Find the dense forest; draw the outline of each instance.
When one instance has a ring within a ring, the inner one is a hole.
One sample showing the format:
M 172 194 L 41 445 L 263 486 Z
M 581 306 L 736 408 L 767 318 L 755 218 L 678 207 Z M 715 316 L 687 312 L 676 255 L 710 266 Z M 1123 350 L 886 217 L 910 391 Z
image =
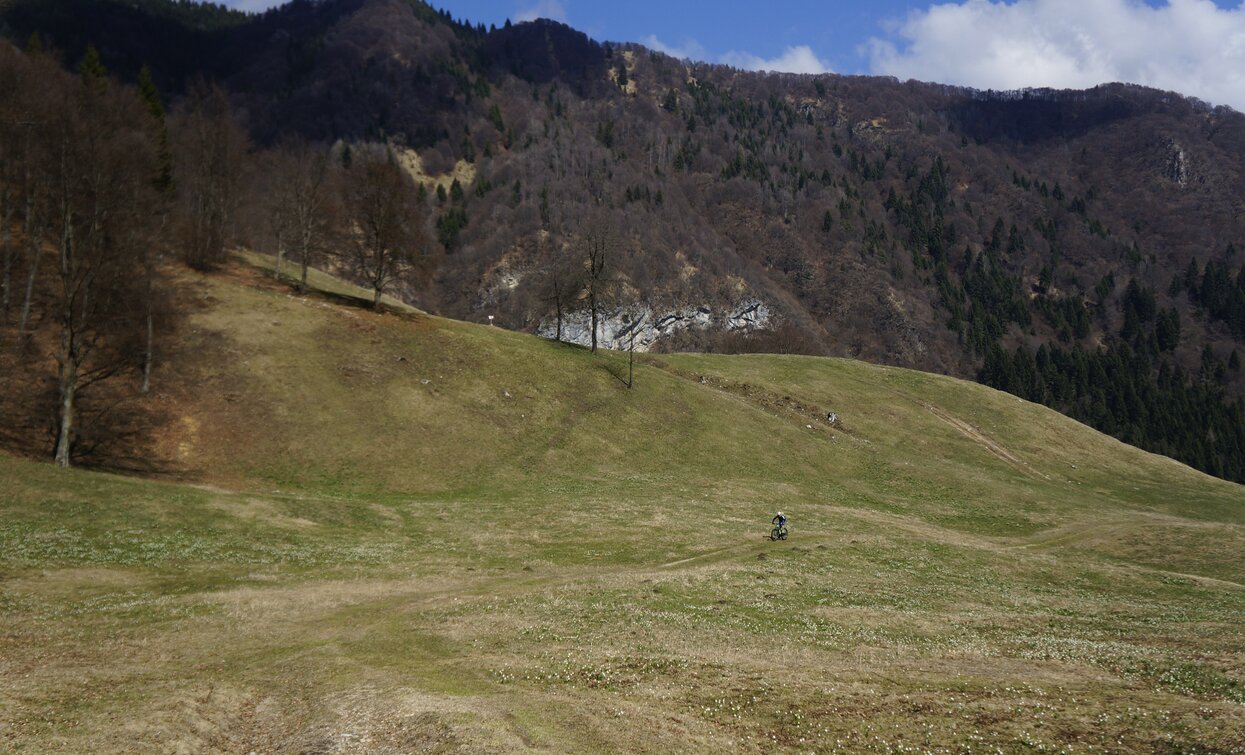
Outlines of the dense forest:
M 987 92 L 870 77 L 767 75 L 674 59 L 633 44 L 599 43 L 564 25 L 545 21 L 484 28 L 412 0 L 300 1 L 254 16 L 196 3 L 14 0 L 0 18 L 8 38 L 76 70 L 89 58 L 134 85 L 138 100 L 172 107 L 167 150 L 170 212 L 162 230 L 172 257 L 209 267 L 237 243 L 323 264 L 434 311 L 531 330 L 585 307 L 604 320 L 637 305 L 655 313 L 760 300 L 777 316 L 766 331 L 681 330 L 656 348 L 793 351 L 850 356 L 970 377 L 1060 410 L 1130 443 L 1173 456 L 1213 474 L 1245 482 L 1245 375 L 1239 366 L 1245 338 L 1245 116 L 1175 94 L 1115 83 L 1084 91 Z M 217 123 L 224 172 L 195 168 L 211 139 L 197 132 Z M 224 187 L 195 199 L 193 187 L 219 174 Z M 200 223 L 194 213 L 213 204 L 224 209 Z M 406 211 L 381 208 L 380 197 L 397 197 Z M 14 255 L 14 281 L 32 267 Z M 23 234 L 20 201 L 8 221 Z

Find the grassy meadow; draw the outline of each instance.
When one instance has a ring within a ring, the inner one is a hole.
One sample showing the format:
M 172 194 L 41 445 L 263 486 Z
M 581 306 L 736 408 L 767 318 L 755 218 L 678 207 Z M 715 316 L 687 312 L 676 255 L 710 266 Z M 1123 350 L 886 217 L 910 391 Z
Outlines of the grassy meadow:
M 489 326 L 443 320 L 395 305 L 380 314 L 350 304 L 351 288 L 318 273 L 305 298 L 265 276 L 251 256 L 221 274 L 189 280 L 197 304 L 157 389 L 169 416 L 159 431 L 162 472 L 145 479 L 57 467 L 0 453 L 0 750 L 18 752 L 773 752 L 1245 752 L 1245 489 L 1122 444 L 1046 409 L 965 381 L 844 360 L 778 356 L 646 355 L 637 360 L 634 388 L 626 388 L 627 354 L 589 352 Z M 775 509 L 792 517 L 792 539 L 774 544 L 764 537 Z

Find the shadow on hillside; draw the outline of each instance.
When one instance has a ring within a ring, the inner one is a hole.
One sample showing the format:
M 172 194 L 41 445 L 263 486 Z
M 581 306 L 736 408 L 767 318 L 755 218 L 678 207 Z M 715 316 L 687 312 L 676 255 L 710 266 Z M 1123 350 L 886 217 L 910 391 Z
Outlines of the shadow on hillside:
M 559 340 L 554 338 L 542 337 L 544 341 L 554 346 L 569 350 L 584 352 L 589 351 L 589 347 L 577 343 Z
M 150 302 L 109 319 L 92 321 L 82 337 L 90 340 L 90 348 L 83 350 L 76 391 L 71 459 L 73 466 L 151 476 L 184 474 L 176 452 L 176 436 L 183 413 L 181 395 L 199 388 L 200 375 L 177 363 L 176 355 L 188 333 L 187 318 L 212 303 L 197 279 L 180 264 L 169 262 L 156 266 Z M 59 361 L 62 344 L 60 280 L 51 275 L 36 277 L 29 301 L 30 318 L 24 330 L 13 310 L 0 315 L 0 449 L 31 459 L 51 462 L 56 445 L 59 414 Z M 144 390 L 144 353 L 149 347 L 151 355 L 150 381 Z M 46 247 L 44 269 L 54 269 L 58 263 L 53 248 Z M 25 277 L 28 271 L 18 268 L 13 271 Z
M 176 463 L 159 449 L 161 432 L 172 423 L 175 410 L 167 395 L 177 377 L 166 361 L 183 322 L 184 311 L 169 301 L 192 302 L 193 290 L 171 278 L 166 279 L 168 295 L 156 312 L 154 349 L 155 359 L 150 392 L 143 393 L 141 363 L 127 356 L 127 350 L 107 351 L 114 343 L 104 343 L 99 350 L 105 357 L 85 363 L 76 399 L 72 464 L 78 467 L 152 476 L 180 473 Z M 35 300 L 35 312 L 39 313 L 25 339 L 18 337 L 16 324 L 0 322 L 0 449 L 34 460 L 51 461 L 56 446 L 58 409 L 57 349 L 60 330 L 48 314 L 55 303 L 48 290 L 39 290 Z M 123 344 L 131 354 L 139 348 L 129 342 Z
M 620 383 L 624 387 L 629 387 L 627 379 L 627 371 L 625 366 L 620 367 L 605 361 L 597 365 L 597 369 L 604 371 Z M 583 353 L 589 353 L 591 347 L 576 343 L 542 336 L 542 340 L 553 347 L 568 351 Z M 608 348 L 601 350 L 609 352 Z M 637 364 L 641 363 L 637 357 Z
M 632 387 L 627 378 L 627 371 L 625 366 L 620 368 L 608 364 L 604 364 L 600 367 L 612 377 L 619 382 L 620 385 L 625 388 Z
M 309 288 L 299 295 L 297 284 L 283 279 L 279 282 L 287 285 L 290 293 L 324 301 L 341 306 L 391 315 L 404 319 L 415 321 L 423 316 L 419 313 L 405 310 L 383 302 L 377 307 L 370 298 L 319 289 Z
M 292 295 L 325 302 L 349 308 L 392 315 L 410 321 L 420 320 L 424 313 L 404 309 L 382 301 L 379 307 L 375 306 L 372 297 L 326 290 L 310 283 L 305 291 L 299 292 L 299 279 L 283 273 L 279 274 L 271 268 L 254 262 L 241 256 L 233 256 L 236 262 L 270 287 Z

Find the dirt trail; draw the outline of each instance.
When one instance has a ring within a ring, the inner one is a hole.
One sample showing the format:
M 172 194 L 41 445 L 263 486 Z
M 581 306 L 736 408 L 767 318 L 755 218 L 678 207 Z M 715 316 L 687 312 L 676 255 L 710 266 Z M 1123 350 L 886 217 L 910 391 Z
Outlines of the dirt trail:
M 928 540 L 964 547 L 977 548 L 997 552 L 1015 552 L 1020 551 L 1041 552 L 1058 549 L 1091 539 L 1127 535 L 1146 528 L 1169 526 L 1189 527 L 1202 524 L 1172 516 L 1139 511 L 1128 515 L 1097 521 L 1083 521 L 1048 529 L 1027 537 L 1005 542 L 938 526 L 919 519 L 870 510 L 841 507 L 830 507 L 835 513 L 898 529 Z M 1103 567 L 1128 572 L 1150 574 L 1191 580 L 1205 586 L 1245 590 L 1245 584 L 1206 575 L 1164 569 L 1138 562 L 1125 560 L 1103 565 Z
M 701 385 L 723 396 L 734 399 L 742 404 L 794 421 L 800 425 L 819 430 L 831 428 L 846 433 L 846 429 L 836 420 L 830 420 L 830 412 L 820 406 L 803 401 L 789 393 L 783 393 L 755 384 L 730 380 L 717 375 L 676 368 L 658 359 L 651 359 L 646 363 L 681 379 Z
M 885 389 L 899 398 L 925 409 L 975 443 L 983 447 L 997 458 L 1026 476 L 1036 480 L 1051 480 L 1050 476 L 1039 471 L 1000 443 L 972 425 L 934 404 L 918 398 L 892 386 L 884 386 Z
M 923 403 L 924 408 L 971 440 L 984 447 L 992 454 L 1018 471 L 1034 479 L 1049 480 L 1049 476 L 1038 471 L 1010 451 L 1002 445 L 971 425 L 933 404 Z
M 1020 549 L 1045 548 L 1066 545 L 1096 537 L 1125 534 L 1149 527 L 1216 528 L 1222 527 L 1222 523 L 1193 520 L 1151 511 L 1135 511 L 1109 518 L 1075 522 L 1044 530 L 1008 547 Z
M 1115 518 L 1091 522 L 1079 522 L 1045 530 L 1021 542 L 1008 546 L 1013 549 L 1045 549 L 1068 545 L 1094 537 L 1108 535 L 1123 534 L 1147 523 L 1148 516 L 1140 514 L 1124 518 Z
M 1007 548 L 995 540 L 930 523 L 918 518 L 872 510 L 837 506 L 833 506 L 826 509 L 841 515 L 849 516 L 864 521 L 897 529 L 926 540 L 964 547 L 1001 552 Z
M 731 553 L 756 549 L 757 544 L 749 541 L 745 543 L 716 549 L 673 561 L 661 564 L 655 568 L 662 569 L 667 569 Z M 771 543 L 768 536 L 763 534 L 756 536 L 761 540 Z

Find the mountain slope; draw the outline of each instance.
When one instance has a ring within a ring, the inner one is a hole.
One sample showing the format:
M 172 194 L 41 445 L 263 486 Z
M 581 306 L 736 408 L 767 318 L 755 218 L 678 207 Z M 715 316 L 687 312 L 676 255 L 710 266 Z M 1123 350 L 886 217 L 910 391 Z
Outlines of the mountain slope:
M 786 356 L 646 355 L 625 388 L 625 358 L 396 308 L 380 315 L 350 303 L 348 287 L 300 298 L 247 265 L 187 280 L 201 296 L 167 401 L 166 480 L 128 479 L 0 456 L 0 604 L 5 650 L 0 659 L 0 734 L 11 751 L 151 749 L 441 751 L 766 750 L 1102 746 L 1110 749 L 1230 749 L 1245 735 L 1242 713 L 1245 512 L 1240 488 L 1112 440 L 1049 410 L 965 381 L 844 360 Z M 773 544 L 762 537 L 775 508 L 792 516 L 793 539 Z
M 614 298 L 607 334 L 627 331 L 642 314 L 640 346 L 654 349 L 781 350 L 847 356 L 971 377 L 1054 407 L 1131 443 L 1174 456 L 1220 476 L 1245 480 L 1245 372 L 1239 368 L 1245 335 L 1245 240 L 1240 202 L 1245 193 L 1245 116 L 1177 95 L 1117 83 L 1082 92 L 988 92 L 867 77 L 761 75 L 678 61 L 635 45 L 603 45 L 551 21 L 488 30 L 407 0 L 341 0 L 292 4 L 255 17 L 196 18 L 179 5 L 152 1 L 137 8 L 105 0 L 77 0 L 72 15 L 44 0 L 21 0 L 3 12 L 6 33 L 18 41 L 37 29 L 73 61 L 91 40 L 124 76 L 148 62 L 171 92 L 201 73 L 226 82 L 254 137 L 265 145 L 293 132 L 328 142 L 389 140 L 431 189 L 461 184 L 448 200 L 428 199 L 435 271 L 403 293 L 426 310 L 477 319 L 487 312 L 512 329 L 552 327 L 551 282 L 580 257 L 585 234 L 608 234 Z M 760 303 L 769 317 L 742 326 L 769 328 L 750 336 L 716 330 L 733 314 Z M 270 235 L 258 221 L 241 234 L 262 247 Z M 656 328 L 671 321 L 713 326 Z

